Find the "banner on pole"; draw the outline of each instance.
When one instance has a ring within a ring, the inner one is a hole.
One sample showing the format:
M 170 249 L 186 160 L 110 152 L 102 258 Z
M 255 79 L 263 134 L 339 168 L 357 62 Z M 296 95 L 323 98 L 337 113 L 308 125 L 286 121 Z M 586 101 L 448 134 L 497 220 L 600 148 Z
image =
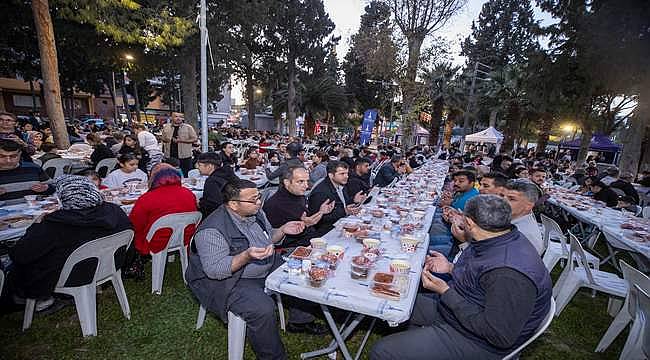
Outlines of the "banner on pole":
M 373 128 L 376 120 L 377 114 L 378 113 L 377 109 L 369 109 L 364 112 L 364 116 L 361 129 L 360 140 L 360 145 L 366 145 L 370 142 Z

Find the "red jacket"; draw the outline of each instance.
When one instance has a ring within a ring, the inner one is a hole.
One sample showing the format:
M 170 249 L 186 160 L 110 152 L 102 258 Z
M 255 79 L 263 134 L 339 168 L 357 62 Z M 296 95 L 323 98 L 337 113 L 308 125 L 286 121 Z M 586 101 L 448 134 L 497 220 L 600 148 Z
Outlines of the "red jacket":
M 163 216 L 176 213 L 197 211 L 197 205 L 195 195 L 189 190 L 179 185 L 170 185 L 156 188 L 145 193 L 135 203 L 129 217 L 134 227 L 135 234 L 134 239 L 135 248 L 142 254 L 147 255 L 151 253 L 156 253 L 162 250 L 167 244 L 171 235 L 171 229 L 159 229 L 154 235 L 152 240 L 149 243 L 146 238 L 148 232 L 152 224 L 158 219 Z M 184 238 L 185 244 L 188 244 L 196 226 L 192 225 L 185 228 Z

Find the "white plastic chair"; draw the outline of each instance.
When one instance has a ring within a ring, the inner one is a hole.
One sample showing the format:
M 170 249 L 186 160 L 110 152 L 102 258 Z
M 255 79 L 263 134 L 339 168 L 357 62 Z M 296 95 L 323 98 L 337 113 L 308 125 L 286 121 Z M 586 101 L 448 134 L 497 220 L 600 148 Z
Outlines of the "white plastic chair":
M 53 179 L 64 174 L 68 174 L 72 166 L 72 162 L 68 159 L 59 158 L 55 158 L 47 161 L 42 165 L 42 169 L 47 173 L 49 168 L 53 168 L 55 169 L 54 173 L 52 177 Z
M 623 278 L 628 282 L 629 290 L 624 302 L 623 306 L 614 319 L 600 341 L 595 350 L 597 352 L 602 352 L 606 350 L 616 338 L 627 326 L 632 320 L 635 315 L 634 307 L 636 294 L 633 290 L 635 286 L 646 292 L 650 292 L 650 278 L 638 270 L 621 260 L 620 265 L 623 274 Z
M 198 169 L 193 169 L 188 172 L 188 178 L 197 178 L 201 177 L 201 175 Z
M 612 296 L 623 298 L 627 295 L 628 289 L 627 281 L 619 277 L 615 274 L 590 268 L 586 257 L 585 252 L 580 243 L 574 235 L 569 232 L 570 242 L 570 261 L 560 276 L 553 289 L 553 294 L 557 303 L 556 316 L 559 316 L 563 309 L 571 300 L 580 287 L 584 287 L 603 292 Z M 608 309 L 613 309 L 618 301 L 610 296 L 610 301 Z
M 2 293 L 4 281 L 5 276 L 3 271 L 0 268 L 0 295 L 1 297 Z
M 642 211 L 642 217 L 647 219 L 650 218 L 650 206 L 645 206 Z
M 276 297 L 276 305 L 278 309 L 279 314 L 280 326 L 281 330 L 286 331 L 286 323 L 283 305 L 281 295 L 278 293 L 272 292 Z M 200 329 L 203 325 L 206 317 L 206 310 L 201 304 L 198 315 L 196 326 L 196 330 Z
M 645 360 L 650 358 L 650 295 L 645 291 L 636 285 L 633 291 L 635 299 L 634 321 L 623 349 L 620 355 L 619 359 L 624 360 Z
M 115 253 L 121 248 L 127 249 L 133 238 L 134 233 L 131 229 L 88 242 L 76 249 L 68 258 L 65 263 L 54 292 L 66 294 L 73 296 L 82 331 L 84 337 L 97 335 L 96 298 L 96 290 L 98 286 L 108 281 L 112 282 L 114 288 L 124 315 L 128 319 L 130 319 L 130 308 L 122 280 L 120 267 L 115 262 Z M 84 285 L 67 287 L 66 284 L 75 265 L 87 259 L 97 258 L 97 264 L 92 281 Z M 30 328 L 37 299 L 26 299 L 23 323 L 23 331 Z
M 262 204 L 263 206 L 265 202 L 277 192 L 277 188 L 273 187 L 271 188 L 267 188 L 262 191 L 262 196 L 261 201 L 262 199 Z
M 555 266 L 559 260 L 567 260 L 569 257 L 569 246 L 566 237 L 557 222 L 543 214 L 541 216 L 542 225 L 544 229 L 543 236 L 545 251 L 543 257 L 543 262 L 550 273 Z M 588 264 L 598 271 L 600 262 L 599 258 L 590 253 L 586 253 L 587 261 Z M 556 238 L 559 242 L 550 241 Z
M 545 332 L 550 325 L 553 319 L 556 308 L 556 303 L 552 297 L 548 313 L 547 314 L 542 322 L 539 326 L 536 331 L 526 342 L 519 346 L 519 347 L 503 358 L 503 360 L 513 360 L 519 358 L 519 353 Z
M 157 230 L 168 228 L 173 230 L 166 247 L 157 253 L 150 253 L 152 257 L 152 293 L 161 294 L 168 251 L 179 251 L 181 262 L 181 267 L 183 280 L 185 281 L 185 271 L 187 267 L 187 249 L 184 243 L 184 231 L 186 227 L 192 224 L 196 225 L 200 222 L 202 215 L 200 212 L 186 212 L 166 215 L 160 218 L 153 223 L 146 237 L 147 241 L 150 242 Z
M 105 177 L 116 167 L 118 162 L 117 158 L 108 158 L 100 160 L 96 166 L 95 171 L 99 174 L 101 174 L 101 170 L 102 168 L 106 168 Z
M 228 312 L 228 360 L 239 360 L 243 359 L 246 336 L 246 322 L 232 312 Z M 206 309 L 201 305 L 200 307 L 196 325 L 196 330 L 200 329 L 203 325 L 206 315 Z
M 68 149 L 68 151 L 91 152 L 89 151 L 92 151 L 92 146 L 86 143 L 74 143 L 76 144 L 72 144 Z
M 42 167 L 42 161 L 39 159 L 34 159 L 32 160 L 34 164 L 40 167 Z

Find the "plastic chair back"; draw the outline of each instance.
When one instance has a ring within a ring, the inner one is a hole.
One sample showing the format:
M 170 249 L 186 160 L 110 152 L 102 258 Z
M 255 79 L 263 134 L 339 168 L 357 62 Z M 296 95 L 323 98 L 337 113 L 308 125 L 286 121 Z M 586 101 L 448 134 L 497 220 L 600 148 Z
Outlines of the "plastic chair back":
M 552 234 L 559 236 L 561 246 L 563 253 L 568 254 L 569 252 L 566 237 L 562 231 L 558 223 L 544 214 L 540 214 L 542 224 L 544 228 L 543 239 L 545 249 L 548 248 L 548 244 L 550 240 Z
M 117 158 L 108 158 L 100 160 L 96 166 L 95 170 L 100 176 L 100 177 L 104 178 L 116 167 L 118 162 Z M 107 168 L 104 171 L 103 168 Z
M 71 273 L 75 265 L 86 259 L 96 258 L 98 261 L 93 279 L 90 283 L 101 283 L 112 276 L 115 272 L 121 268 L 121 263 L 119 267 L 115 262 L 115 254 L 118 249 L 122 247 L 128 248 L 133 238 L 134 234 L 133 230 L 128 229 L 112 235 L 93 240 L 77 248 L 68 258 L 65 263 L 57 284 L 57 288 L 65 288 L 65 284 Z
M 645 206 L 642 211 L 642 217 L 647 219 L 650 218 L 650 206 Z
M 3 271 L 0 268 L 0 295 L 1 297 L 2 293 L 4 281 L 5 276 Z
M 650 292 L 650 278 L 646 275 L 633 267 L 621 259 L 619 262 L 623 277 L 627 281 L 629 285 L 629 291 L 627 296 L 626 301 L 628 305 L 628 309 L 630 316 L 634 317 L 636 312 L 636 303 L 637 305 L 636 296 L 636 292 L 632 290 L 637 287 L 646 292 Z
M 34 164 L 40 166 L 38 167 L 42 167 L 42 161 L 39 159 L 34 159 L 32 160 Z
M 262 199 L 262 204 L 263 206 L 265 202 L 276 193 L 277 189 L 277 188 L 273 187 L 275 188 L 267 188 L 262 191 L 262 196 L 261 201 Z
M 200 212 L 185 212 L 183 213 L 168 214 L 156 220 L 152 225 L 146 237 L 147 241 L 151 241 L 156 231 L 161 229 L 168 228 L 172 230 L 172 232 L 169 241 L 165 250 L 178 248 L 184 246 L 183 242 L 184 238 L 184 231 L 186 227 L 192 224 L 196 225 L 200 222 L 202 215 Z
M 42 166 L 43 171 L 49 174 L 48 169 L 52 168 L 55 169 L 53 174 L 51 176 L 53 179 L 57 177 L 68 173 L 71 167 L 72 163 L 69 159 L 55 158 L 56 159 L 51 159 L 45 162 Z
M 636 288 L 637 292 L 637 302 L 636 306 L 637 310 L 635 321 L 641 321 L 643 324 L 642 335 L 640 341 L 641 345 L 641 349 L 646 358 L 650 358 L 650 293 L 646 290 L 642 289 L 637 286 Z
M 588 265 L 587 258 L 584 250 L 581 244 L 575 236 L 569 231 L 570 244 L 570 248 L 569 265 L 573 271 L 577 267 L 574 260 L 576 260 L 579 262 L 579 266 L 584 268 L 588 280 L 591 285 L 597 285 L 594 279 L 593 275 L 589 266 Z M 577 258 L 573 257 L 577 255 Z
M 198 169 L 193 169 L 188 172 L 188 178 L 199 178 L 201 175 Z
M 555 300 L 551 296 L 551 301 L 548 313 L 536 331 L 527 341 L 512 352 L 502 359 L 507 360 L 515 359 L 520 352 L 529 345 L 536 339 L 543 334 L 550 325 L 553 319 L 555 313 L 556 307 Z

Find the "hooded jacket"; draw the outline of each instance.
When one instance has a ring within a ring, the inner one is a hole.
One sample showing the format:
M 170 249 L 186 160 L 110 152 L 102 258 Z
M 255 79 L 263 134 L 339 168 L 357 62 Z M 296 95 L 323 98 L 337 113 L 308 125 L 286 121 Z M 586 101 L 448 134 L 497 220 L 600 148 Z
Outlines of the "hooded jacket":
M 92 208 L 76 210 L 58 210 L 45 216 L 40 223 L 34 223 L 27 230 L 25 234 L 10 251 L 10 256 L 14 264 L 14 270 L 10 273 L 16 288 L 17 295 L 29 298 L 41 298 L 51 295 L 57 283 L 60 274 L 67 259 L 72 252 L 87 242 L 132 228 L 131 222 L 124 212 L 118 205 L 105 202 L 100 205 Z M 77 267 L 70 276 L 71 281 L 79 283 L 87 283 L 92 279 L 94 264 L 88 263 Z M 115 263 L 121 267 L 120 262 Z
M 204 185 L 203 194 L 199 202 L 199 207 L 204 219 L 208 217 L 213 211 L 224 203 L 222 191 L 226 184 L 230 181 L 234 181 L 238 179 L 233 170 L 230 166 L 223 166 L 216 169 L 206 180 Z

